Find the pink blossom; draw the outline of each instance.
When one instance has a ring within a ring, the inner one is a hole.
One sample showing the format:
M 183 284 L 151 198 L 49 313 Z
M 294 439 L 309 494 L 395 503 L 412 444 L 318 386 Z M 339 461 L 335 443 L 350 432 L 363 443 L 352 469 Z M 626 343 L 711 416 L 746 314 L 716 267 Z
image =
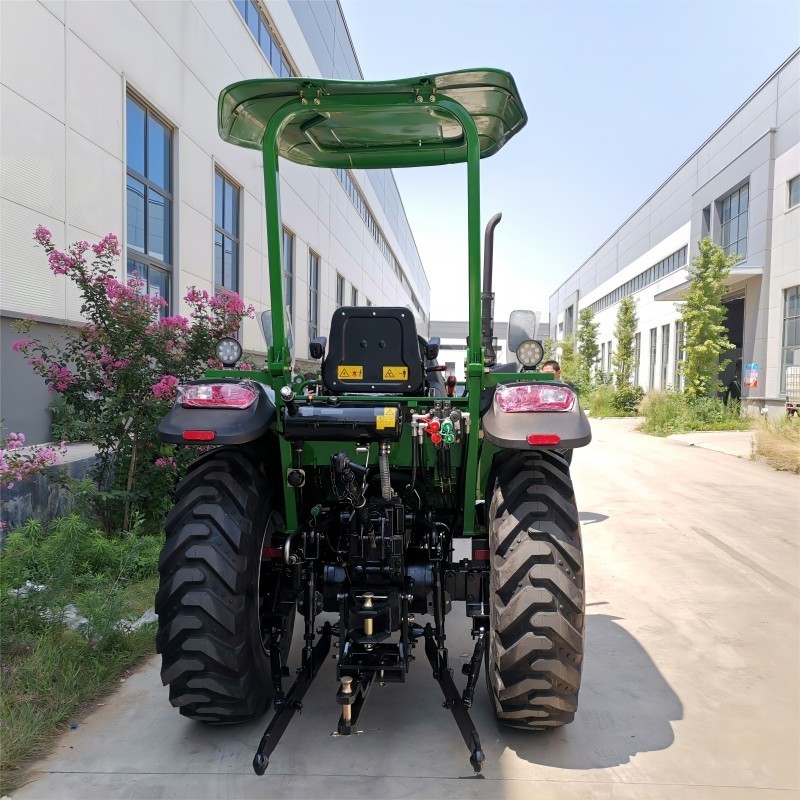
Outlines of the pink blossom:
M 179 382 L 177 377 L 170 375 L 165 375 L 159 382 L 151 386 L 151 390 L 157 399 L 163 399 L 167 400 L 171 399 L 175 396 Z
M 51 241 L 52 234 L 48 229 L 41 225 L 39 225 L 36 230 L 33 237 L 40 245 L 45 246 L 49 245 Z
M 35 344 L 34 340 L 30 339 L 23 339 L 15 342 L 12 346 L 12 350 L 18 352 L 26 349 Z
M 67 255 L 62 252 L 57 250 L 53 250 L 48 257 L 49 264 L 51 269 L 55 275 L 66 275 L 73 265 L 72 261 Z
M 119 242 L 117 237 L 114 233 L 109 233 L 98 244 L 91 246 L 94 253 L 99 257 L 106 255 L 111 256 L 119 256 L 120 254 Z

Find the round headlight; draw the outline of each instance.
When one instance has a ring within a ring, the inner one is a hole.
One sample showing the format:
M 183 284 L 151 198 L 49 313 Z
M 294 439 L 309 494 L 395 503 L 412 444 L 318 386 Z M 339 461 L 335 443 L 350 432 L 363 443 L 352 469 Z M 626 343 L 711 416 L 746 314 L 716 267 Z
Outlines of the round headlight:
M 235 365 L 242 356 L 242 348 L 239 342 L 235 338 L 225 337 L 218 342 L 216 349 L 216 355 L 218 360 L 226 367 L 231 367 Z
M 516 354 L 519 361 L 524 368 L 534 368 L 543 360 L 544 352 L 542 344 L 538 341 L 530 339 L 522 341 L 517 349 Z

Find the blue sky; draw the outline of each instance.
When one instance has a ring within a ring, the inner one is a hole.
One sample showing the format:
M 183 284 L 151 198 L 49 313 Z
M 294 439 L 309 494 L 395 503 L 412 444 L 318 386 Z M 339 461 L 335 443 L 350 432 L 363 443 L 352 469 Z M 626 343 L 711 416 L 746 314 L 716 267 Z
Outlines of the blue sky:
M 800 44 L 800 2 L 794 0 L 528 0 L 340 0 L 365 78 L 383 79 L 479 66 L 499 67 L 513 73 L 529 116 L 528 126 L 496 156 L 482 162 L 482 220 L 501 210 L 504 218 L 496 232 L 495 279 L 497 319 L 503 319 L 512 308 L 525 307 L 546 312 L 550 295 Z M 394 171 L 431 285 L 431 310 L 434 320 L 466 317 L 466 169 L 459 166 Z

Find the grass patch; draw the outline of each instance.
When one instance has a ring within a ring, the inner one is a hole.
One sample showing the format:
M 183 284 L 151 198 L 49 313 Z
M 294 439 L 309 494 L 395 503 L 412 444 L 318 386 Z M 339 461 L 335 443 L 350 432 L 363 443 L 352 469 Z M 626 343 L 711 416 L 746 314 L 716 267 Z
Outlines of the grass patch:
M 800 420 L 795 417 L 782 417 L 775 420 L 765 416 L 755 424 L 754 455 L 763 457 L 774 469 L 800 474 Z
M 697 431 L 730 430 L 742 430 L 752 428 L 752 419 L 743 414 L 738 403 L 731 403 L 727 407 L 719 399 L 707 397 L 692 399 L 683 394 L 672 392 L 650 392 L 645 397 L 640 408 L 642 414 L 645 418 L 639 429 L 648 434 L 664 437 L 669 435 Z
M 74 515 L 57 519 L 46 529 L 34 520 L 9 534 L 0 556 L 0 624 L 2 631 L 2 653 L 0 657 L 0 791 L 4 794 L 14 788 L 24 763 L 46 752 L 53 738 L 64 731 L 85 706 L 113 689 L 124 673 L 154 651 L 154 627 L 146 626 L 127 634 L 116 625 L 121 620 L 136 620 L 152 605 L 157 587 L 157 555 L 161 546 L 161 537 L 142 537 L 134 533 L 109 538 L 84 518 Z M 63 620 L 72 604 L 87 621 L 79 630 L 68 630 Z M 45 588 L 13 593 L 27 581 Z

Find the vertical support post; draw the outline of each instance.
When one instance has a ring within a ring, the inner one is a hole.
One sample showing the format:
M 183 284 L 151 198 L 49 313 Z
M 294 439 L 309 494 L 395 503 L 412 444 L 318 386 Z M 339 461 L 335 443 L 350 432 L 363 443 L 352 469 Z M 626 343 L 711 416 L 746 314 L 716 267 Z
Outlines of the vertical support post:
M 461 105 L 443 97 L 437 104 L 448 110 L 461 123 L 467 142 L 468 245 L 469 331 L 469 344 L 467 349 L 466 386 L 468 393 L 468 408 L 472 424 L 470 434 L 467 439 L 466 475 L 463 483 L 465 495 L 462 499 L 464 516 L 463 533 L 468 536 L 476 534 L 475 506 L 480 444 L 479 438 L 480 402 L 485 367 L 481 338 L 481 254 L 480 250 L 481 234 L 480 209 L 480 145 L 477 128 L 470 114 Z

